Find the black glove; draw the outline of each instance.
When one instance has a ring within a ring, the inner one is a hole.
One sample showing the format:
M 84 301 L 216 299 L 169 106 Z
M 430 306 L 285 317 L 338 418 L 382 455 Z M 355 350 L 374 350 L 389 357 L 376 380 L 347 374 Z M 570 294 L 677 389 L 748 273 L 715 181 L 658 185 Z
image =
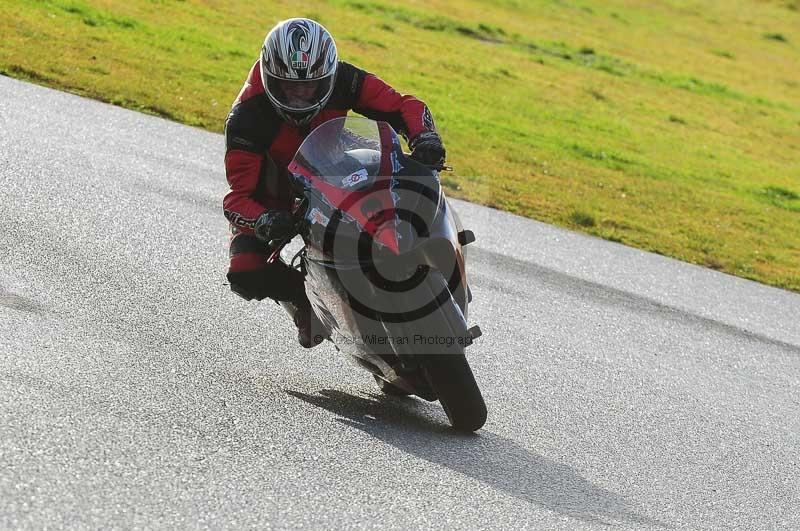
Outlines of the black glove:
M 430 166 L 437 166 L 443 164 L 445 160 L 446 152 L 440 136 L 435 131 L 427 131 L 419 134 L 410 142 L 409 147 L 412 149 L 411 158 L 423 164 Z
M 255 235 L 261 240 L 268 243 L 273 240 L 278 240 L 283 239 L 291 235 L 295 232 L 295 220 L 290 212 L 283 210 L 273 210 L 261 214 L 255 222 L 253 227 Z

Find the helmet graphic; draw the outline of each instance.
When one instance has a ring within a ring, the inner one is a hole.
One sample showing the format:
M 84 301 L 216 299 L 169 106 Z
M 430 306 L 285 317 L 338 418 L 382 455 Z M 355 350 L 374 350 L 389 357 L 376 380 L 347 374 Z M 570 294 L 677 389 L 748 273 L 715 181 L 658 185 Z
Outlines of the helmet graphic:
M 287 121 L 299 126 L 308 124 L 325 106 L 333 91 L 338 60 L 336 45 L 330 34 L 323 26 L 312 20 L 301 18 L 296 18 L 279 22 L 267 35 L 261 52 L 260 65 L 263 84 L 267 95 L 279 115 Z

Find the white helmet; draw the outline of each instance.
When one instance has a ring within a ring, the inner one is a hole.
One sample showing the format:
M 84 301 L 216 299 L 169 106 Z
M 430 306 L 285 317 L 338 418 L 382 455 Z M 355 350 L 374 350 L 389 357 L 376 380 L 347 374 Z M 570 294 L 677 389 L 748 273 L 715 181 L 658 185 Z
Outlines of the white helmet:
M 299 126 L 308 124 L 327 103 L 333 91 L 338 60 L 336 45 L 330 33 L 320 24 L 312 20 L 301 18 L 294 18 L 279 23 L 267 34 L 261 53 L 260 64 L 262 81 L 267 95 L 279 115 L 289 122 Z

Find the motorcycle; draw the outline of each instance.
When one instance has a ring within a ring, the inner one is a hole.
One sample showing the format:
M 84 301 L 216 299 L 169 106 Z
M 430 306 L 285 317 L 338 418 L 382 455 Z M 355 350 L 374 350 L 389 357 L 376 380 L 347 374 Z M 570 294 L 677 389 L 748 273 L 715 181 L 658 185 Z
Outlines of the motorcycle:
M 428 401 L 439 401 L 455 430 L 470 432 L 480 429 L 486 421 L 486 406 L 464 352 L 480 334 L 480 328 L 467 326 L 468 306 L 472 297 L 467 283 L 464 247 L 475 240 L 471 231 L 464 229 L 445 196 L 439 180 L 439 169 L 420 164 L 404 154 L 397 134 L 388 123 L 357 117 L 345 117 L 323 123 L 305 139 L 288 168 L 296 198 L 293 211 L 298 221 L 297 230 L 305 245 L 291 262 L 305 274 L 305 289 L 321 328 L 317 339 L 326 339 L 373 375 L 379 387 L 385 394 L 402 396 L 415 395 Z M 280 259 L 280 252 L 289 240 L 274 242 L 271 259 Z

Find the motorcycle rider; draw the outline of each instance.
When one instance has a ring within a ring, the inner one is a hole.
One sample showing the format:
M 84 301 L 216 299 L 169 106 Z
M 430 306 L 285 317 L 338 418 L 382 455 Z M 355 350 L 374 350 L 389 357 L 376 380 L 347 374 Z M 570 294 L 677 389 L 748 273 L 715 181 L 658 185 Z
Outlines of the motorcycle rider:
M 317 22 L 302 17 L 279 22 L 266 36 L 259 60 L 254 64 L 227 118 L 225 126 L 226 151 L 225 160 L 226 174 L 230 189 L 223 199 L 224 214 L 231 226 L 230 264 L 227 276 L 232 291 L 248 300 L 273 298 L 288 310 L 298 328 L 298 342 L 308 349 L 319 342 L 319 336 L 313 338 L 312 327 L 315 318 L 305 291 L 303 274 L 280 260 L 268 264 L 268 243 L 294 234 L 296 222 L 290 213 L 293 197 L 286 168 L 305 137 L 323 122 L 345 116 L 352 110 L 370 119 L 387 122 L 408 141 L 414 159 L 424 164 L 443 164 L 446 152 L 429 110 L 423 102 L 412 96 L 400 94 L 376 76 L 338 59 L 335 42 L 327 30 Z

